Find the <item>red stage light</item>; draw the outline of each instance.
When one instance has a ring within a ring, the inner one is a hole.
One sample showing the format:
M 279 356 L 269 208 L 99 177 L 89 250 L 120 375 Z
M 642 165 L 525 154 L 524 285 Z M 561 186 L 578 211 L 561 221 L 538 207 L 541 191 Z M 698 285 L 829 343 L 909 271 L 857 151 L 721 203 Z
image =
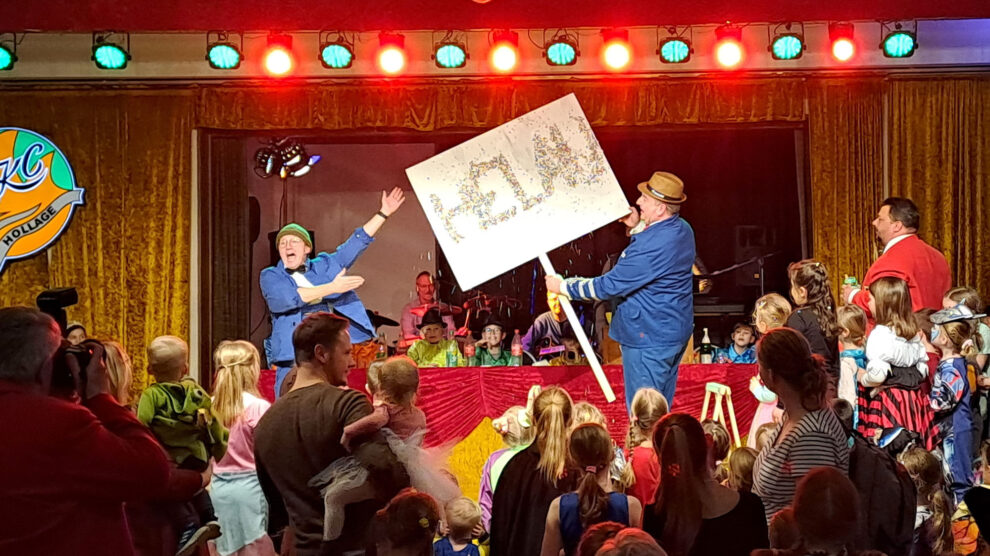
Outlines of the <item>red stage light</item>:
M 518 44 L 518 33 L 511 31 L 496 31 L 493 35 L 493 46 L 490 52 L 490 62 L 495 71 L 502 73 L 508 73 L 515 69 L 519 61 Z
M 829 36 L 832 43 L 832 54 L 835 59 L 841 62 L 845 62 L 851 59 L 855 53 L 855 44 L 853 40 L 853 24 L 846 22 L 834 22 L 829 24 Z
M 742 35 L 741 28 L 729 25 L 725 25 L 715 29 L 716 39 L 716 58 L 719 64 L 728 69 L 734 68 L 742 62 L 744 55 L 744 50 L 742 44 Z
M 268 38 L 268 46 L 263 58 L 264 67 L 267 73 L 275 77 L 281 77 L 290 73 L 294 67 L 295 63 L 291 48 L 291 36 L 287 35 L 270 34 Z
M 383 73 L 390 75 L 396 75 L 402 72 L 406 65 L 406 54 L 404 48 L 404 35 L 382 33 L 379 35 L 380 47 L 377 58 L 379 67 Z
M 632 51 L 629 43 L 627 30 L 616 29 L 602 31 L 604 43 L 602 50 L 602 60 L 605 67 L 611 71 L 620 71 L 627 68 L 632 60 Z

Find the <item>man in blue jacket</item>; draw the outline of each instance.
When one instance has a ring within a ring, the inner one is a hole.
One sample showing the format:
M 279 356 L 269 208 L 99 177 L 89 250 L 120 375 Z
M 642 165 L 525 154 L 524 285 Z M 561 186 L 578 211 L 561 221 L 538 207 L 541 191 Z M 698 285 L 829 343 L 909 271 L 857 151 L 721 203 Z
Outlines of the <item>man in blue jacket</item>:
M 611 322 L 609 336 L 621 345 L 627 406 L 631 406 L 632 397 L 639 388 L 648 387 L 658 389 L 672 405 L 678 368 L 693 327 L 692 266 L 695 256 L 694 234 L 689 224 L 679 216 L 680 206 L 686 200 L 681 179 L 668 172 L 655 172 L 648 182 L 639 183 L 641 195 L 637 201 L 640 218 L 631 207 L 631 215 L 622 221 L 633 228 L 630 243 L 610 272 L 595 278 L 561 278 L 557 276 L 546 276 L 547 289 L 581 301 L 614 299 L 617 303 Z
M 281 260 L 274 266 L 266 268 L 261 272 L 260 285 L 272 319 L 272 332 L 266 343 L 266 353 L 269 363 L 276 366 L 276 395 L 280 394 L 279 389 L 295 360 L 292 337 L 295 328 L 307 314 L 320 311 L 333 312 L 350 320 L 350 336 L 355 345 L 375 338 L 376 334 L 363 305 L 354 290 L 364 283 L 364 278 L 346 275 L 347 270 L 372 242 L 374 236 L 389 216 L 397 210 L 405 200 L 403 192 L 397 187 L 389 193 L 382 192 L 381 209 L 362 227 L 358 228 L 333 253 L 321 252 L 312 259 L 307 259 L 312 250 L 312 241 L 307 230 L 294 222 L 282 228 L 275 238 Z

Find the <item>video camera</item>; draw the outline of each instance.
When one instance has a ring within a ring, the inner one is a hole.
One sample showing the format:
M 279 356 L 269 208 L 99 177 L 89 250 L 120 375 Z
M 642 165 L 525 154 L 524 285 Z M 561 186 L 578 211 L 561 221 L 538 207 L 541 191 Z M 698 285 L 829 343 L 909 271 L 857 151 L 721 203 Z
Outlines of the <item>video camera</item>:
M 36 299 L 39 310 L 51 316 L 58 324 L 63 339 L 54 358 L 50 391 L 52 395 L 64 398 L 71 398 L 76 391 L 76 385 L 67 358 L 72 357 L 77 361 L 80 371 L 80 388 L 84 390 L 87 377 L 85 371 L 92 358 L 94 345 L 100 345 L 94 340 L 88 340 L 82 344 L 73 346 L 64 338 L 66 333 L 67 319 L 65 308 L 78 303 L 78 294 L 75 288 L 62 288 L 43 291 Z M 78 393 L 83 396 L 83 391 Z

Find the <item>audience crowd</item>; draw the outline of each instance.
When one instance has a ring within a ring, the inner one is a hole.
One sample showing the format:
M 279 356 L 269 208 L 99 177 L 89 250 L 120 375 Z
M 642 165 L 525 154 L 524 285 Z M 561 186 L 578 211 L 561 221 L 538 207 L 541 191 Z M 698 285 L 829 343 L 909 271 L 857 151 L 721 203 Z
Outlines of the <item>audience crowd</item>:
M 981 531 L 990 531 L 990 490 L 983 484 L 990 461 L 987 434 L 990 334 L 979 293 L 967 286 L 943 288 L 947 271 L 917 235 L 919 216 L 911 201 L 886 199 L 873 225 L 886 247 L 862 285 L 849 283 L 837 297 L 824 264 L 811 259 L 790 264 L 788 296 L 772 293 L 755 301 L 752 323 L 737 324 L 720 361 L 757 364 L 748 389 L 760 402 L 744 447 L 721 423 L 670 412 L 667 398 L 657 390 L 643 387 L 631 394 L 626 438 L 611 438 L 600 410 L 558 386 L 537 386 L 493 422 L 504 443 L 481 468 L 478 501 L 464 495 L 446 465 L 446 450 L 421 445 L 430 420 L 416 405 L 420 369 L 410 357 L 394 357 L 368 368 L 368 395 L 346 387 L 352 346 L 348 321 L 325 311 L 307 314 L 292 332 L 294 371 L 274 405 L 260 396 L 260 353 L 247 341 L 224 341 L 214 350 L 212 393 L 189 377 L 189 348 L 179 337 L 159 336 L 147 346 L 152 386 L 133 396 L 130 358 L 119 342 L 89 340 L 82 325 L 64 326 L 37 310 L 21 307 L 0 308 L 0 438 L 0 554 L 167 555 L 315 556 L 328 554 L 549 556 L 570 555 L 948 555 L 990 554 Z M 418 325 L 427 339 L 442 343 L 443 318 L 428 313 Z

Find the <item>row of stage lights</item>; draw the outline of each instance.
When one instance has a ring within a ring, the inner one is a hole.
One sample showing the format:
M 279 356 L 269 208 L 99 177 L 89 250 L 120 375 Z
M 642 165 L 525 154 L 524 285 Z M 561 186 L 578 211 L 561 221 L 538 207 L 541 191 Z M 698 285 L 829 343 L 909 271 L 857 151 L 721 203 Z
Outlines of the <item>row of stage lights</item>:
M 112 70 L 125 68 L 130 59 L 130 34 L 105 32 L 93 34 L 91 59 L 99 69 Z M 207 61 L 213 69 L 230 70 L 239 68 L 244 58 L 242 33 L 214 31 L 207 34 Z M 785 23 L 768 28 L 769 52 L 774 60 L 793 60 L 801 58 L 806 49 L 803 23 Z M 657 55 L 664 64 L 681 64 L 689 61 L 693 52 L 691 27 L 668 27 L 658 29 Z M 321 32 L 318 56 L 323 66 L 329 69 L 350 69 L 355 59 L 354 38 L 342 32 Z M 907 25 L 899 23 L 881 23 L 883 38 L 879 46 L 884 56 L 891 58 L 909 58 L 917 48 L 917 22 Z M 515 31 L 504 30 L 490 32 L 489 63 L 496 73 L 511 73 L 519 63 L 519 36 Z M 263 67 L 272 76 L 284 76 L 291 73 L 296 64 L 291 35 L 270 33 L 263 57 Z M 600 56 L 604 68 L 611 71 L 623 71 L 633 59 L 628 30 L 622 29 L 602 30 L 603 45 Z M 400 75 L 406 67 L 407 55 L 403 34 L 382 32 L 379 36 L 379 46 L 376 56 L 377 66 L 385 75 Z M 577 33 L 560 29 L 542 45 L 543 57 L 549 66 L 573 66 L 580 55 Z M 731 69 L 740 65 L 745 56 L 741 27 L 727 24 L 716 28 L 715 58 L 721 66 Z M 469 57 L 464 37 L 448 31 L 434 46 L 432 58 L 438 68 L 453 69 L 464 67 Z M 832 22 L 828 26 L 832 57 L 841 62 L 846 62 L 855 56 L 854 25 L 847 22 Z M 0 70 L 12 70 L 16 61 L 17 36 L 12 33 L 0 34 Z

